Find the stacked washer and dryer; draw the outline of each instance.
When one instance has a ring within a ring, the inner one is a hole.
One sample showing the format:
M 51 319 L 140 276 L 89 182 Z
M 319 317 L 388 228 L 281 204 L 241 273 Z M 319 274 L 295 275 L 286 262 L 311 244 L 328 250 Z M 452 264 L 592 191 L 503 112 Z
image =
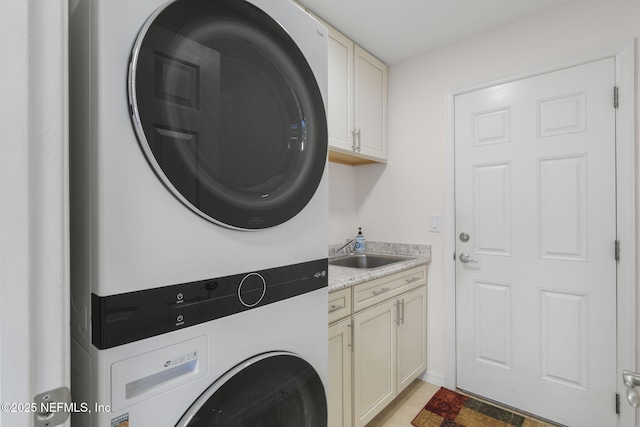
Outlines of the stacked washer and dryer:
M 289 0 L 76 0 L 70 2 L 70 112 L 72 292 L 72 398 L 82 410 L 72 415 L 72 425 L 85 427 L 212 426 L 326 427 L 327 339 L 327 128 L 325 107 L 327 91 L 327 30 Z

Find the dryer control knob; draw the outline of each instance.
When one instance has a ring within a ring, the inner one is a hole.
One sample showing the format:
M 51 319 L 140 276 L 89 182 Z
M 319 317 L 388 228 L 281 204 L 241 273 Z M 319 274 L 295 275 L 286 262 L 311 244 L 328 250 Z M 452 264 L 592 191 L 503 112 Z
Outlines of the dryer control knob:
M 245 276 L 240 283 L 238 289 L 238 298 L 243 305 L 247 307 L 253 307 L 259 304 L 266 294 L 266 281 L 259 273 L 250 273 Z

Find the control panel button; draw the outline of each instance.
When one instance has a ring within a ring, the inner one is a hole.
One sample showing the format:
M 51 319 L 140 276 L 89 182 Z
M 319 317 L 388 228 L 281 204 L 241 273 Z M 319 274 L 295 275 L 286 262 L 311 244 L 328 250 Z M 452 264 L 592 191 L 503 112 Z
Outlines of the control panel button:
M 188 304 L 177 304 L 172 307 L 171 313 L 168 319 L 168 326 L 175 328 L 179 328 L 196 324 L 199 322 L 200 312 L 200 307 L 196 304 Z

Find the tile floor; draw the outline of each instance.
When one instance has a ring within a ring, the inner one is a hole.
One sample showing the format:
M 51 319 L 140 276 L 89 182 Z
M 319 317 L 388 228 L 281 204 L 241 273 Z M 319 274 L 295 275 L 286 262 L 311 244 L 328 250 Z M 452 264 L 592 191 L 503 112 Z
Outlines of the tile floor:
M 412 427 L 411 422 L 433 395 L 437 392 L 440 387 L 425 382 L 420 380 L 416 380 L 411 384 L 386 408 L 371 421 L 366 427 Z

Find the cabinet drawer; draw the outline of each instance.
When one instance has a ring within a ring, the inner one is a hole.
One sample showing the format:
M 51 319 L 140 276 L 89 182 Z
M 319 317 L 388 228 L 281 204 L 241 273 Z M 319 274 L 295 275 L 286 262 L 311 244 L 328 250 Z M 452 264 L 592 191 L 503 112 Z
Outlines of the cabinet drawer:
M 330 323 L 345 317 L 351 314 L 351 288 L 346 288 L 329 294 L 328 306 L 329 322 Z
M 426 284 L 426 266 L 421 266 L 358 285 L 354 286 L 353 291 L 353 311 L 356 312 L 401 294 L 422 285 Z

